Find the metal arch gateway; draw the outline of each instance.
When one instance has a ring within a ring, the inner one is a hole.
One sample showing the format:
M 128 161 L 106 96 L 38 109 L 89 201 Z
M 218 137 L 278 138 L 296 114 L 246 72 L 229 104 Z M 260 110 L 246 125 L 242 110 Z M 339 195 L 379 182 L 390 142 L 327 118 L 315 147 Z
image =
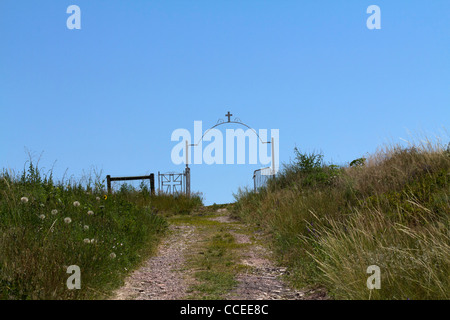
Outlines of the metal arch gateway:
M 270 175 L 273 176 L 275 175 L 275 166 L 274 139 L 272 136 L 271 141 L 263 141 L 255 129 L 242 122 L 239 118 L 235 118 L 234 121 L 230 121 L 232 115 L 229 110 L 225 116 L 228 117 L 228 121 L 224 121 L 223 119 L 219 119 L 216 124 L 207 130 L 205 132 L 200 139 L 196 144 L 189 144 L 186 139 L 186 153 L 185 151 L 186 159 L 186 168 L 184 173 L 185 179 L 185 191 L 188 196 L 190 196 L 190 179 L 189 156 L 189 147 L 193 147 L 198 146 L 208 132 L 213 129 L 221 125 L 226 124 L 237 124 L 242 125 L 253 131 L 262 144 L 271 144 L 272 160 L 272 168 L 268 167 L 268 168 L 259 169 L 254 171 L 253 178 L 256 191 L 256 183 L 255 177 L 256 172 L 266 169 L 270 169 L 271 173 Z
M 189 144 L 189 146 L 197 146 L 203 139 L 208 132 L 213 129 L 221 125 L 226 124 L 237 124 L 242 125 L 253 131 L 260 141 L 264 144 L 273 143 L 270 141 L 263 141 L 255 129 L 244 123 L 238 118 L 235 118 L 233 122 L 232 120 L 231 122 L 230 117 L 234 115 L 232 114 L 228 111 L 228 113 L 224 116 L 228 116 L 228 121 L 224 121 L 223 119 L 219 119 L 216 124 L 207 130 L 205 132 L 200 139 L 196 144 Z

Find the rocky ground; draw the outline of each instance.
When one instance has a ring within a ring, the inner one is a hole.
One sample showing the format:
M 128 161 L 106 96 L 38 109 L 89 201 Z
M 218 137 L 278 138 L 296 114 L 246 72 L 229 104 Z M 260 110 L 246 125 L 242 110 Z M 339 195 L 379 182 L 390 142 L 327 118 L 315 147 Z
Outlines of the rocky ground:
M 199 251 L 195 248 L 198 243 L 205 240 L 202 232 L 199 232 L 198 226 L 187 223 L 180 224 L 171 224 L 169 235 L 160 244 L 157 255 L 151 258 L 140 268 L 132 273 L 126 281 L 125 285 L 116 292 L 113 299 L 122 300 L 173 300 L 184 299 L 189 296 L 189 288 L 195 281 L 187 262 Z M 322 290 L 307 290 L 301 291 L 292 289 L 283 279 L 283 275 L 289 271 L 284 267 L 275 265 L 271 258 L 272 254 L 268 248 L 261 243 L 258 233 L 248 233 L 249 227 L 230 218 L 226 209 L 219 209 L 217 214 L 209 219 L 222 224 L 223 228 L 234 236 L 236 243 L 245 244 L 238 253 L 240 264 L 245 266 L 244 271 L 236 276 L 237 286 L 222 297 L 223 299 L 232 300 L 280 300 L 328 299 L 326 293 Z
M 191 247 L 196 240 L 196 231 L 194 226 L 175 226 L 171 225 L 169 236 L 165 238 L 158 248 L 158 254 L 147 261 L 144 266 L 132 273 L 128 278 L 124 286 L 116 292 L 115 299 L 122 300 L 172 300 L 183 299 L 187 292 L 188 286 L 186 270 L 183 269 L 186 257 L 186 250 Z

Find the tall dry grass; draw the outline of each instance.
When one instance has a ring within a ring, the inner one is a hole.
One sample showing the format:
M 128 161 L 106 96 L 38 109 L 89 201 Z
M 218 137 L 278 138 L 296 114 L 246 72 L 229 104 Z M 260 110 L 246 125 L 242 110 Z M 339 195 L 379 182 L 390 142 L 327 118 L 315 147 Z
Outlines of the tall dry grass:
M 277 178 L 269 182 L 267 187 L 258 193 L 242 191 L 238 194 L 235 209 L 236 214 L 244 220 L 258 224 L 272 234 L 274 247 L 279 258 L 291 266 L 291 279 L 296 286 L 315 285 L 325 286 L 333 297 L 340 299 L 450 299 L 450 218 L 450 151 L 441 145 L 424 142 L 407 148 L 392 146 L 379 151 L 366 159 L 360 159 L 349 166 L 339 167 L 323 163 L 321 155 L 302 154 L 296 149 L 296 160 L 286 166 Z M 381 271 L 381 289 L 369 290 L 365 284 L 369 276 L 366 272 L 369 265 L 378 265 Z

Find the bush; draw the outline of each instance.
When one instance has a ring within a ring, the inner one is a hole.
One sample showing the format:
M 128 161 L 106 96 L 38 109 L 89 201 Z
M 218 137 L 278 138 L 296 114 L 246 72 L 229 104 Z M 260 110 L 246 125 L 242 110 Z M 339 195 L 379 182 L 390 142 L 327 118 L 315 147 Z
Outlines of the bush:
M 295 160 L 288 165 L 284 165 L 282 170 L 278 175 L 276 179 L 272 179 L 268 181 L 268 189 L 273 191 L 274 190 L 286 188 L 312 187 L 328 185 L 332 184 L 334 180 L 341 172 L 341 168 L 336 165 L 328 165 L 323 162 L 323 155 L 319 153 L 302 153 L 296 148 L 294 148 Z

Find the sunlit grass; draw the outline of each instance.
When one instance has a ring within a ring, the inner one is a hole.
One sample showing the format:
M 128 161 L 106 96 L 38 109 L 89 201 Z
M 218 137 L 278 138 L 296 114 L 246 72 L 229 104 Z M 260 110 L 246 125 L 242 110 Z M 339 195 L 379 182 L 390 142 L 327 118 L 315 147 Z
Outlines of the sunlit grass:
M 88 183 L 69 181 L 54 182 L 51 173 L 44 175 L 31 162 L 28 169 L 18 176 L 5 170 L 0 176 L 0 299 L 85 299 L 106 298 L 123 283 L 124 278 L 150 255 L 154 253 L 155 247 L 167 228 L 167 220 L 160 215 L 187 213 L 201 204 L 201 199 L 197 197 L 158 195 L 154 196 L 144 190 L 122 190 L 106 195 L 104 181 L 87 179 Z M 66 285 L 68 277 L 67 268 L 72 265 L 80 266 L 81 273 L 81 290 L 69 290 Z
M 319 284 L 327 288 L 332 296 L 339 299 L 450 299 L 450 293 L 450 170 L 450 150 L 445 146 L 425 141 L 405 148 L 397 146 L 386 147 L 366 159 L 358 159 L 349 166 L 341 167 L 323 163 L 321 155 L 302 154 L 296 149 L 296 160 L 286 166 L 279 176 L 258 193 L 242 190 L 236 197 L 235 214 L 245 220 L 268 230 L 271 234 L 278 257 L 290 265 L 292 282 L 299 287 Z M 369 265 L 378 265 L 381 270 L 381 290 L 367 290 L 366 282 L 369 275 L 366 271 Z
M 197 227 L 198 236 L 201 241 L 198 241 L 192 249 L 194 254 L 189 257 L 186 268 L 193 271 L 194 284 L 190 285 L 188 299 L 216 300 L 221 299 L 235 287 L 238 283 L 236 279 L 237 274 L 244 268 L 240 263 L 240 259 L 238 249 L 245 247 L 247 244 L 240 244 L 236 242 L 234 237 L 228 230 L 233 226 L 209 219 L 218 215 L 211 212 L 205 212 L 199 215 L 193 215 L 180 219 L 182 217 L 177 216 L 169 218 L 171 223 L 179 223 L 188 224 Z

